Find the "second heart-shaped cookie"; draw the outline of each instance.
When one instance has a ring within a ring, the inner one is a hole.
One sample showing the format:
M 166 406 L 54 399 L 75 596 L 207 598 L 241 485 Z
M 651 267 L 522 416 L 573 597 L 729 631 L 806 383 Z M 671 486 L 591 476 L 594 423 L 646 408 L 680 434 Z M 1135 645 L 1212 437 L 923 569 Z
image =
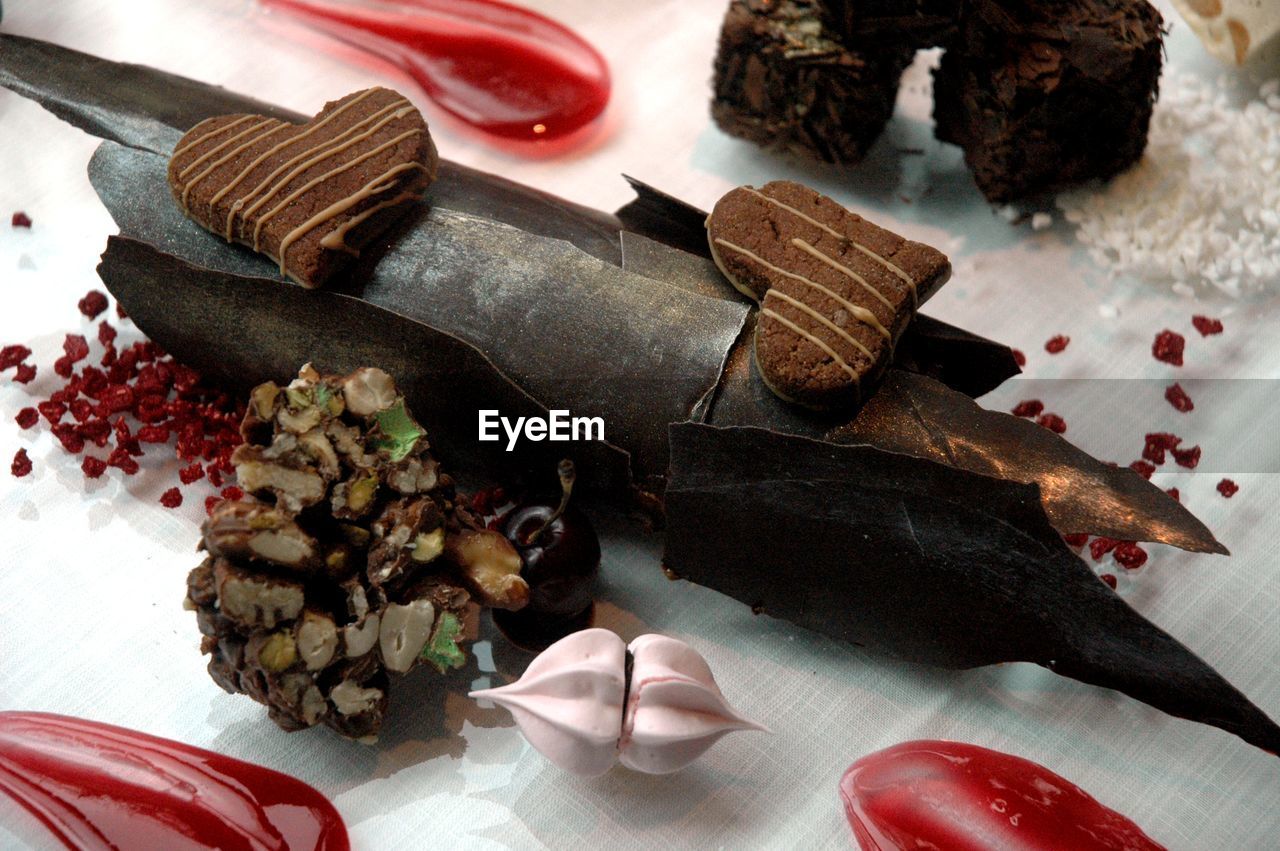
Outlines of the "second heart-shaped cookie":
M 434 179 L 439 158 L 424 119 L 408 99 L 390 89 L 375 86 L 330 103 L 311 121 L 300 125 L 258 115 L 236 114 L 208 118 L 186 133 L 175 148 L 169 164 L 169 186 L 185 214 L 222 238 L 244 244 L 276 260 L 281 272 L 306 287 L 320 287 L 421 195 Z
M 844 409 L 859 403 L 888 363 L 896 343 L 918 307 L 948 279 L 951 267 L 946 256 L 932 247 L 906 239 L 869 222 L 808 187 L 789 181 L 774 181 L 757 190 L 748 186 L 732 190 L 717 203 L 707 221 L 711 252 L 719 268 L 736 288 L 760 303 L 755 334 L 755 358 L 760 375 L 773 392 L 788 401 L 819 410 Z

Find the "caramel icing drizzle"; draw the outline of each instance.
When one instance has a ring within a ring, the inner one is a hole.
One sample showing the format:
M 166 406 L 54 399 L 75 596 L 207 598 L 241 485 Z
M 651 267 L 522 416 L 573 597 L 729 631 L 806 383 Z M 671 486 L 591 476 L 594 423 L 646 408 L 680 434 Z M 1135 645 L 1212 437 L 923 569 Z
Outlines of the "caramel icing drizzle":
M 175 159 L 193 148 L 253 119 L 253 115 L 246 115 L 228 123 L 206 135 L 191 135 L 205 125 L 217 120 L 217 116 L 204 119 L 189 131 L 187 135 L 193 137 L 188 141 L 176 147 L 171 156 Z
M 285 254 L 292 243 L 316 227 L 352 208 L 367 198 L 392 188 L 395 184 L 394 178 L 399 174 L 414 169 L 426 169 L 419 162 L 408 162 L 394 166 L 352 194 L 324 209 L 293 229 L 282 240 L 277 254 L 281 273 L 285 273 Z M 408 194 L 404 192 L 401 196 L 367 210 L 347 225 L 352 226 L 377 210 L 403 201 Z M 380 147 L 384 148 L 420 131 L 414 130 L 402 135 Z M 326 175 L 311 182 L 309 186 L 325 179 Z M 366 154 L 364 158 L 374 155 L 376 150 Z M 343 171 L 352 166 L 354 162 L 343 167 Z
M 373 135 L 388 123 L 408 114 L 413 108 L 407 99 L 401 99 L 374 113 L 333 138 L 301 151 L 276 168 L 245 195 L 233 204 L 229 216 L 227 232 L 234 231 L 232 220 L 250 199 L 261 196 L 241 214 L 241 227 L 245 224 L 254 213 L 297 177 L 316 164 L 339 154 Z M 367 127 L 372 121 L 373 125 L 359 133 L 362 128 Z M 257 239 L 255 230 L 255 251 L 257 247 Z
M 856 385 L 860 384 L 859 375 L 832 347 L 820 338 L 772 310 L 763 306 L 761 310 L 762 315 L 778 322 L 791 331 L 802 338 L 807 340 L 822 350 L 841 368 L 849 375 Z
M 900 278 L 909 288 L 913 295 L 913 305 L 917 291 L 917 283 L 906 271 L 878 253 L 865 246 L 796 208 L 746 185 L 745 191 L 808 222 L 841 241 L 850 245 Z
M 828 328 L 851 345 L 860 351 L 870 359 L 874 359 L 870 350 L 834 322 L 811 307 L 783 292 L 777 289 L 771 289 L 766 297 L 775 296 L 805 313 Z
M 775 273 L 806 285 L 833 299 L 844 308 L 857 320 L 870 326 L 887 340 L 891 340 L 891 334 L 879 321 L 872 311 L 853 303 L 829 288 L 804 276 L 781 268 L 767 261 L 750 250 L 722 238 L 716 237 L 714 243 L 742 255 Z
M 273 146 L 254 159 L 232 180 L 222 189 L 211 198 L 210 205 L 211 213 L 218 203 L 244 180 L 260 165 L 273 155 L 312 136 L 342 114 L 374 93 L 376 89 L 370 88 L 337 107 L 328 115 L 313 124 L 304 131 Z M 224 236 L 227 241 L 233 240 L 233 225 L 235 214 L 243 205 L 245 199 L 240 199 L 233 204 L 227 216 Z
M 894 307 L 887 297 L 856 272 L 822 252 L 806 241 L 797 237 L 790 240 L 791 244 L 858 283 L 869 293 L 885 305 L 891 312 L 895 312 Z
M 247 135 L 251 135 L 262 128 L 272 124 L 280 123 L 273 119 L 264 119 L 218 144 L 199 156 L 178 172 L 179 179 L 185 178 L 192 171 L 237 142 Z M 190 188 L 190 182 L 183 191 L 182 204 L 184 212 L 188 211 L 187 201 Z M 206 172 L 201 173 L 200 177 L 204 176 Z
M 421 134 L 423 130 L 415 128 L 400 134 L 341 165 L 311 180 L 291 193 L 258 219 L 254 229 L 252 245 L 255 251 L 259 249 L 261 228 L 274 216 L 293 202 L 324 182 L 397 145 L 401 142 L 413 136 Z M 405 163 L 401 166 L 424 168 L 420 163 Z M 344 147 L 354 144 L 358 139 L 352 139 Z M 252 209 L 246 213 L 246 217 L 251 213 Z M 283 260 L 283 249 L 280 254 Z
M 229 162 L 266 138 L 288 127 L 286 122 L 275 122 L 275 126 L 271 127 L 264 132 L 250 137 L 248 141 L 242 143 L 223 156 L 213 162 L 198 174 L 189 180 L 183 190 L 181 202 L 184 211 L 189 211 L 189 195 L 194 186 L 206 178 L 217 169 Z M 259 128 L 267 125 L 263 123 L 255 126 Z M 212 201 L 209 208 L 212 210 Z

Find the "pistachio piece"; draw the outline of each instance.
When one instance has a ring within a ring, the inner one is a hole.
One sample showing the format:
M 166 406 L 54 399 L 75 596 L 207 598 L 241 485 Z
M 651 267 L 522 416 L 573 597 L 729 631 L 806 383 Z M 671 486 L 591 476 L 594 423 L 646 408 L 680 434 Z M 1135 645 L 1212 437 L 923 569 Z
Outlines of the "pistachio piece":
M 293 665 L 298 660 L 297 649 L 293 636 L 289 632 L 282 631 L 270 633 L 257 649 L 257 657 L 264 670 L 275 672 L 283 671 Z
M 421 563 L 431 562 L 443 553 L 445 540 L 444 529 L 441 527 L 427 533 L 421 533 L 415 538 L 413 550 L 410 554 L 412 560 Z
M 314 428 L 299 436 L 298 441 L 299 448 L 312 460 L 316 463 L 319 471 L 326 479 L 333 480 L 338 478 L 341 474 L 341 468 L 338 456 L 329 440 L 321 429 Z
M 338 712 L 344 715 L 355 715 L 374 710 L 383 698 L 383 692 L 375 688 L 365 688 L 350 680 L 343 680 L 330 691 L 329 698 Z
M 445 544 L 446 555 L 459 569 L 468 586 L 484 605 L 512 610 L 518 610 L 527 604 L 529 597 L 529 585 L 520 575 L 522 564 L 521 557 L 507 538 L 495 530 L 483 529 L 479 530 L 465 529 L 447 536 Z
M 308 401 L 305 407 L 293 408 L 283 408 L 277 413 L 276 420 L 282 428 L 291 433 L 301 435 L 319 426 L 324 416 L 324 411 Z M 294 390 L 288 390 L 286 394 L 295 394 Z M 293 400 L 291 396 L 290 400 L 291 404 Z
M 428 642 L 435 619 L 435 610 L 430 600 L 418 599 L 406 605 L 389 604 L 382 615 L 379 636 L 379 645 L 386 669 L 403 674 L 410 669 Z
M 338 638 L 336 626 L 330 618 L 313 612 L 306 612 L 297 630 L 296 642 L 298 654 L 309 670 L 319 670 L 329 664 L 337 648 Z
M 252 573 L 221 558 L 215 562 L 214 572 L 219 612 L 244 627 L 272 629 L 277 623 L 294 619 L 301 612 L 304 602 L 303 587 L 297 583 L 273 577 Z
M 343 380 L 342 393 L 347 409 L 356 416 L 369 416 L 389 407 L 395 402 L 397 394 L 394 382 L 386 372 L 376 368 L 361 368 L 352 373 Z

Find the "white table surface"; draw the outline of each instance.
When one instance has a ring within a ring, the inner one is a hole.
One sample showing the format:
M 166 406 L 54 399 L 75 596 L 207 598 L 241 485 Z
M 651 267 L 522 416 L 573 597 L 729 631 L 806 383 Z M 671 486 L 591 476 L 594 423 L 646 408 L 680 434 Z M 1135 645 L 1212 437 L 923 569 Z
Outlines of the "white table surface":
M 850 762 L 868 752 L 913 738 L 955 738 L 1019 754 L 1050 766 L 1129 816 L 1170 848 L 1267 848 L 1280 830 L 1280 762 L 1219 730 L 1171 718 L 1130 699 L 1019 664 L 964 672 L 926 670 L 845 646 L 767 618 L 708 590 L 662 578 L 659 539 L 616 528 L 607 532 L 599 622 L 628 638 L 652 630 L 680 636 L 705 653 L 732 703 L 775 733 L 730 736 L 684 773 L 659 779 L 617 769 L 596 781 L 568 777 L 527 747 L 505 713 L 469 702 L 466 688 L 513 678 L 527 661 L 498 638 L 477 645 L 474 660 L 444 681 L 425 672 L 400 686 L 380 745 L 365 748 L 320 730 L 285 735 L 248 698 L 227 696 L 207 677 L 193 616 L 180 606 L 207 491 L 192 486 L 180 511 L 157 503 L 174 467 L 152 451 L 141 475 L 123 482 L 116 470 L 90 484 L 44 430 L 20 432 L 12 415 L 56 386 L 47 365 L 30 388 L 0 380 L 0 709 L 52 710 L 125 725 L 266 764 L 315 784 L 341 809 L 357 848 L 571 848 L 850 847 L 853 842 L 837 799 L 837 780 Z M 1028 373 L 985 401 L 996 408 L 1036 395 L 1068 420 L 1071 438 L 1100 457 L 1125 463 L 1138 457 L 1145 431 L 1173 430 L 1205 449 L 1195 473 L 1170 466 L 1158 473 L 1234 552 L 1230 559 L 1151 547 L 1151 562 L 1120 589 L 1130 603 L 1198 652 L 1272 716 L 1280 719 L 1280 558 L 1280 451 L 1275 438 L 1278 299 L 1190 301 L 1146 282 L 1110 279 L 1075 243 L 1061 217 L 1045 232 L 1007 225 L 983 203 L 953 150 L 931 141 L 924 66 L 910 71 L 897 116 L 866 166 L 849 172 L 785 162 L 718 133 L 707 116 L 709 70 L 724 0 L 541 0 L 527 3 L 572 24 L 609 57 L 616 84 L 604 131 L 586 147 L 566 155 L 529 158 L 494 151 L 423 103 L 443 155 L 605 209 L 629 200 L 624 171 L 705 207 L 735 184 L 798 176 L 892 228 L 947 250 L 957 272 L 927 311 L 1028 352 Z M 294 28 L 265 20 L 240 0 L 6 1 L 2 28 L 117 59 L 160 66 L 309 113 L 339 95 L 377 82 L 412 89 L 399 73 Z M 83 170 L 96 142 L 14 95 L 0 93 L 0 343 L 28 342 L 40 364 L 52 364 L 66 331 L 85 331 L 74 304 L 97 281 L 93 267 L 114 225 L 90 189 Z M 16 805 L 0 796 L 0 847 L 54 847 Z M 1168 61 L 1184 71 L 1223 73 L 1175 19 Z M 1180 371 L 1151 359 L 1150 341 L 1163 326 L 1187 333 L 1187 365 Z M 1170 376 L 1200 378 L 1195 413 L 1179 415 L 1161 399 Z M 1192 312 L 1224 317 L 1227 333 L 1204 340 L 1189 327 Z M 17 448 L 27 446 L 37 471 L 21 481 L 7 475 Z M 1067 352 L 1050 358 L 1041 345 L 1058 332 L 1073 338 Z M 29 232 L 9 229 L 8 215 L 21 208 L 36 222 Z M 1213 490 L 1224 474 L 1242 485 L 1230 502 Z M 1245 92 L 1277 69 L 1253 68 Z

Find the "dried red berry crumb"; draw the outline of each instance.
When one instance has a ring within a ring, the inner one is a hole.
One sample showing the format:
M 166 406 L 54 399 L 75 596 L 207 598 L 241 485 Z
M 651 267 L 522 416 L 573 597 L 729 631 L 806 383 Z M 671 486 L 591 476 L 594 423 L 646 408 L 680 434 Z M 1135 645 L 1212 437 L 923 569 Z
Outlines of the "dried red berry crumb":
M 17 450 L 11 465 L 11 472 L 14 477 L 21 478 L 30 474 L 33 468 L 32 463 L 26 452 L 25 448 Z
M 179 470 L 179 479 L 184 484 L 190 484 L 205 476 L 205 472 L 201 462 L 195 462 L 190 465 Z
M 1059 434 L 1065 433 L 1067 426 L 1063 418 L 1056 414 L 1052 413 L 1045 413 L 1035 420 L 1037 424 Z
M 1203 336 L 1208 336 L 1222 333 L 1224 329 L 1223 323 L 1217 319 L 1201 315 L 1193 315 L 1192 322 L 1197 331 Z
M 244 491 L 238 487 L 234 486 L 229 486 L 222 489 L 220 493 L 221 497 L 228 500 L 235 501 L 243 500 L 245 496 Z
M 206 514 L 211 516 L 216 506 L 222 502 L 223 498 L 219 495 L 206 496 L 205 505 Z
M 7 345 L 0 349 L 0 371 L 2 371 L 19 365 L 33 353 L 30 348 L 19 344 Z
M 1126 570 L 1136 570 L 1146 563 L 1148 554 L 1141 546 L 1134 542 L 1121 542 L 1116 545 L 1113 551 L 1113 559 Z
M 1081 549 L 1088 541 L 1089 537 L 1088 533 L 1076 533 L 1074 534 L 1067 534 L 1063 536 L 1065 542 L 1075 549 Z
M 1181 439 L 1172 433 L 1147 433 L 1145 437 L 1145 444 L 1142 453 L 1142 458 L 1156 465 L 1164 465 L 1166 458 L 1166 451 L 1174 450 L 1181 443 Z
M 93 456 L 86 456 L 82 462 L 81 467 L 83 474 L 90 479 L 96 479 L 102 476 L 107 470 L 107 463 L 101 459 Z
M 1043 412 L 1045 406 L 1041 400 L 1025 400 L 1019 403 L 1012 409 L 1011 413 L 1016 417 L 1034 418 Z
M 89 319 L 95 319 L 102 313 L 108 309 L 109 303 L 106 295 L 98 290 L 90 290 L 78 303 L 78 308 L 81 313 Z
M 18 414 L 15 416 L 15 420 L 21 429 L 28 429 L 36 425 L 39 420 L 39 415 L 36 409 L 32 407 L 27 407 L 20 410 Z
M 1140 475 L 1145 479 L 1150 479 L 1156 469 L 1154 465 L 1148 461 L 1138 460 L 1131 463 L 1129 467 Z
M 1157 360 L 1176 366 L 1182 366 L 1185 343 L 1185 337 L 1166 328 L 1158 334 L 1153 342 L 1152 353 Z
M 1175 487 L 1171 487 L 1166 490 L 1166 493 L 1176 501 L 1180 502 L 1180 493 L 1179 489 Z
M 181 493 L 177 487 L 171 487 L 162 494 L 160 498 L 160 503 L 167 508 L 174 509 L 182 505 L 183 497 Z
M 1025 368 L 1027 364 L 1027 360 L 1025 355 L 1020 349 L 1011 349 L 1015 362 L 1019 368 Z
M 1230 498 L 1238 492 L 1239 486 L 1231 479 L 1224 478 L 1216 486 L 1217 491 L 1225 498 Z
M 12 214 L 11 221 L 12 228 L 23 228 L 30 229 L 32 225 L 32 220 L 24 211 L 17 211 Z
M 1057 354 L 1066 349 L 1070 341 L 1070 337 L 1063 335 L 1056 335 L 1048 340 L 1044 345 L 1045 351 L 1051 354 Z
M 1175 383 L 1167 388 L 1164 395 L 1166 399 L 1178 412 L 1188 412 L 1194 409 L 1194 404 L 1192 400 L 1179 383 Z
M 1201 449 L 1198 445 L 1185 449 L 1173 449 L 1172 453 L 1176 464 L 1189 469 L 1194 469 L 1197 467 L 1201 457 Z
M 1102 574 L 1100 577 L 1103 582 L 1109 586 L 1112 590 L 1116 590 L 1118 586 L 1118 582 L 1116 576 L 1112 574 Z
M 17 366 L 14 377 L 15 381 L 22 384 L 28 384 L 36 377 L 37 371 L 37 366 L 30 364 L 22 363 Z
M 1096 537 L 1089 543 L 1090 554 L 1094 561 L 1099 561 L 1108 553 L 1115 549 L 1120 542 L 1114 539 L 1103 537 Z

